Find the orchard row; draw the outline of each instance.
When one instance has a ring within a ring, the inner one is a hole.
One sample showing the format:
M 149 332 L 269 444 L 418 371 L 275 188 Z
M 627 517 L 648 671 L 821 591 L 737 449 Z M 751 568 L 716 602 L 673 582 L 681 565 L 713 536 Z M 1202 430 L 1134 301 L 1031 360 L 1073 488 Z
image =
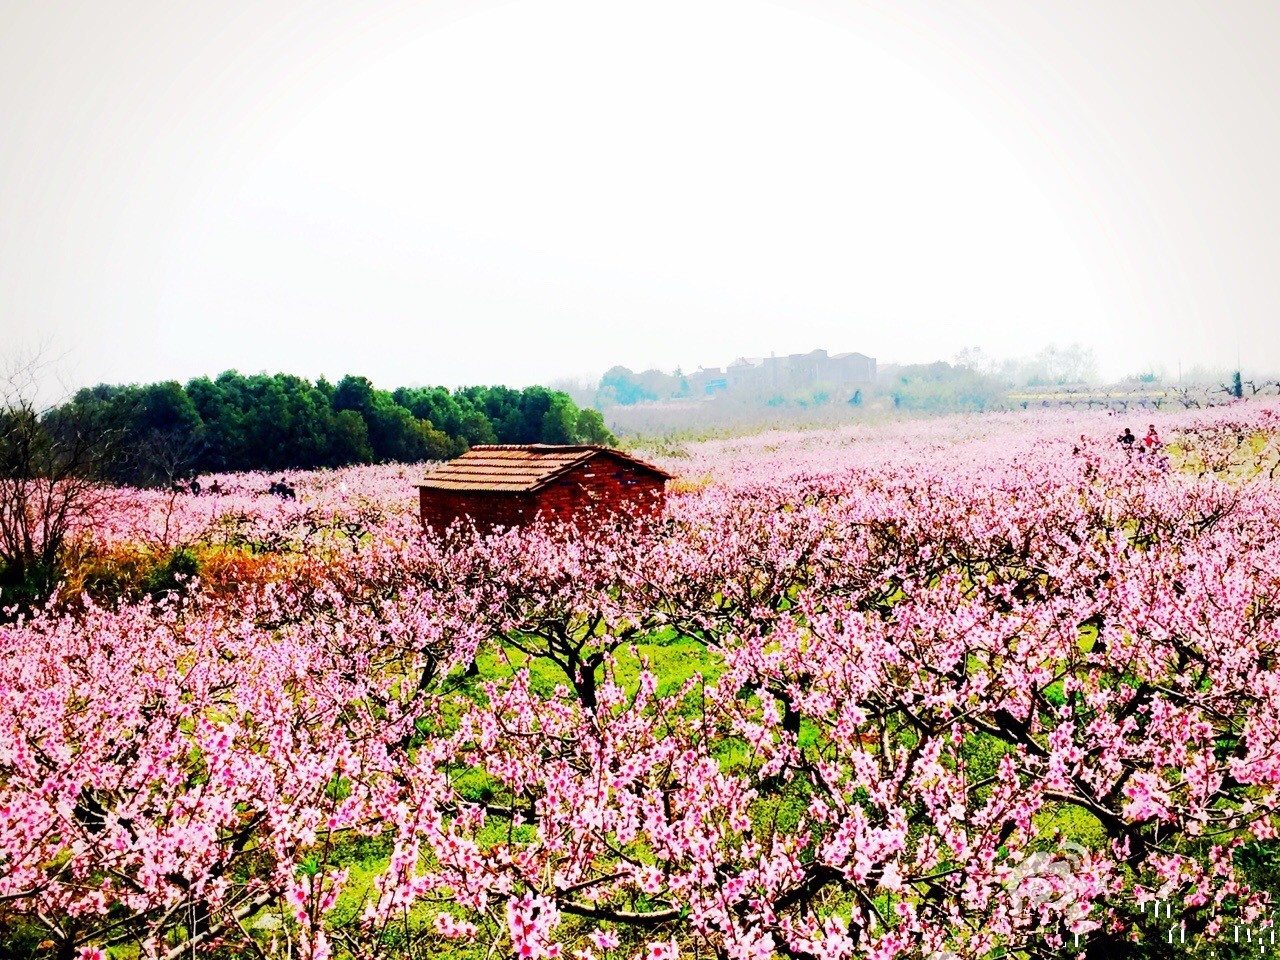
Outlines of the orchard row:
M 603 522 L 587 532 L 539 527 L 484 537 L 463 529 L 422 532 L 413 511 L 414 468 L 371 467 L 293 476 L 297 501 L 263 495 L 267 476 L 221 476 L 217 496 L 112 491 L 79 533 L 85 555 L 134 543 L 259 556 L 232 590 L 192 582 L 164 595 L 108 604 L 63 593 L 44 611 L 0 629 L 0 942 L 14 955 L 181 957 L 204 951 L 308 958 L 509 954 L 525 957 L 893 957 L 1023 955 L 1134 955 L 1178 922 L 1201 934 L 1261 916 L 1280 802 L 1280 418 L 1264 407 L 1162 418 L 1159 456 L 1123 449 L 1107 416 L 965 419 L 701 443 L 663 460 L 680 479 L 659 522 Z M 1155 921 L 1148 904 L 1159 898 L 1176 916 Z

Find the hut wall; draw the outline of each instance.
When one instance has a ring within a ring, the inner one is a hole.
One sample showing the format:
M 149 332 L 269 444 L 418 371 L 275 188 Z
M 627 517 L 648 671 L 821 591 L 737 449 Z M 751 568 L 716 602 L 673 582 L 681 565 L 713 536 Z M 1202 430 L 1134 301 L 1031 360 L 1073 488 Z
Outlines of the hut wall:
M 554 481 L 535 495 L 538 513 L 550 519 L 565 520 L 606 516 L 620 509 L 641 512 L 653 512 L 661 508 L 665 487 L 664 480 L 603 454 L 579 465 Z
M 661 509 L 665 492 L 665 480 L 604 454 L 582 463 L 534 493 L 471 491 L 447 491 L 419 487 L 421 517 L 424 526 L 441 532 L 459 518 L 469 517 L 482 527 L 524 525 L 539 516 L 549 520 L 589 522 L 591 518 L 603 518 L 620 509 L 642 513 L 654 513 Z
M 459 518 L 471 518 L 479 525 L 513 527 L 530 521 L 536 512 L 536 505 L 531 494 L 460 491 L 446 491 L 420 488 L 420 506 L 422 523 L 438 532 L 444 530 Z

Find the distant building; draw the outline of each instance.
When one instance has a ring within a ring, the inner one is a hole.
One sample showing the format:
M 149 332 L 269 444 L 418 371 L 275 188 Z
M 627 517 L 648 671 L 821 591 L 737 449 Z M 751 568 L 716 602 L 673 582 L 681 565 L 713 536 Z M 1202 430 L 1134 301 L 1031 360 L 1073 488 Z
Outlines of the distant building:
M 726 370 L 726 384 L 728 390 L 733 391 L 758 388 L 765 385 L 764 378 L 763 361 L 758 358 L 751 359 L 740 357 L 729 364 Z
M 695 397 L 706 396 L 727 389 L 727 380 L 724 372 L 720 367 L 704 368 L 700 367 L 697 371 L 685 377 L 688 387 L 688 394 Z
M 789 390 L 803 389 L 822 385 L 859 387 L 873 384 L 877 378 L 876 359 L 857 352 L 848 352 L 830 356 L 822 348 L 802 354 L 793 354 L 781 357 L 753 358 L 740 357 L 729 364 L 724 376 L 725 389 L 730 391 Z M 710 389 L 698 390 L 693 389 L 694 379 L 690 378 L 691 393 L 714 392 Z
M 848 352 L 834 355 L 828 360 L 829 381 L 838 384 L 867 384 L 875 382 L 877 375 L 877 367 L 875 358 L 856 352 Z
M 421 521 L 425 529 L 443 530 L 456 520 L 469 518 L 482 528 L 522 526 L 536 519 L 594 521 L 620 510 L 651 512 L 661 508 L 669 474 L 657 467 L 603 446 L 534 444 L 530 445 L 478 445 L 429 474 L 419 488 Z
M 830 382 L 829 369 L 829 359 L 825 350 L 817 349 L 805 354 L 793 354 L 786 357 L 783 369 L 784 385 L 791 388 L 802 388 Z

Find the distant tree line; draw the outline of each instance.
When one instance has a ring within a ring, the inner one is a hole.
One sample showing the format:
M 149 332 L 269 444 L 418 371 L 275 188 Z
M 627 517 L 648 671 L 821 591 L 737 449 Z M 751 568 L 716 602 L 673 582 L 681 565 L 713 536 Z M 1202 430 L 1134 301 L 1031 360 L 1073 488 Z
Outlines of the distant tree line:
M 999 376 L 968 366 L 939 361 L 933 363 L 891 367 L 879 386 L 880 393 L 889 397 L 895 409 L 923 413 L 973 412 L 1000 408 L 1006 402 L 1007 386 Z
M 627 406 L 650 401 L 685 397 L 690 394 L 689 382 L 678 368 L 672 375 L 656 369 L 650 369 L 637 373 L 624 366 L 613 366 L 601 377 L 595 400 L 599 406 L 623 405 Z
M 977 348 L 966 348 L 950 363 L 944 361 L 907 365 L 881 364 L 875 384 L 844 385 L 816 383 L 805 387 L 776 389 L 757 388 L 749 398 L 761 407 L 814 407 L 847 402 L 857 407 L 878 397 L 887 398 L 895 408 L 931 412 L 984 410 L 1001 405 L 1010 390 L 1025 387 L 1051 387 L 1089 383 L 1097 379 L 1097 362 L 1092 350 L 1077 343 L 1064 347 L 1050 345 L 1031 358 L 996 360 Z M 615 366 L 606 371 L 593 391 L 574 393 L 579 402 L 586 400 L 602 409 L 688 398 L 707 399 L 706 395 L 691 391 L 689 379 L 678 367 L 672 374 L 654 368 L 636 372 L 624 366 Z M 714 399 L 725 406 L 737 406 L 733 399 L 723 395 Z
M 451 458 L 478 443 L 615 443 L 596 409 L 580 409 L 567 394 L 536 385 L 520 390 L 499 386 L 468 387 L 451 391 L 443 387 L 403 387 L 392 391 L 376 389 L 366 377 L 346 376 L 336 383 L 283 374 L 246 376 L 230 370 L 217 377 L 139 385 L 103 385 L 82 389 L 67 403 L 44 414 L 46 423 L 74 422 L 99 435 L 126 437 L 102 472 L 112 482 L 144 486 L 168 483 L 194 474 L 225 471 L 306 469 L 388 461 L 413 462 Z

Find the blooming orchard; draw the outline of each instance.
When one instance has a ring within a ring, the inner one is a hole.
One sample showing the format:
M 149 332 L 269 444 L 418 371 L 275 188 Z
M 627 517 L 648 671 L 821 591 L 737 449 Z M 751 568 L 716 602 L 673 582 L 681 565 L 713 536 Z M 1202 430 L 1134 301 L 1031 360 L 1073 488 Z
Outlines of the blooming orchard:
M 1122 955 L 1166 936 L 1145 906 L 1155 899 L 1175 904 L 1172 921 L 1209 936 L 1227 919 L 1259 916 L 1267 891 L 1252 889 L 1240 853 L 1268 848 L 1280 823 L 1280 419 L 1271 410 L 1235 408 L 1160 419 L 1164 455 L 1122 450 L 1115 421 L 1098 415 L 964 419 L 706 443 L 664 461 L 681 478 L 659 522 L 608 521 L 586 531 L 540 527 L 491 535 L 417 528 L 412 468 L 372 467 L 294 477 L 296 502 L 260 495 L 271 477 L 220 477 L 221 496 L 116 491 L 80 539 L 80 557 L 132 543 L 246 553 L 288 561 L 245 566 L 239 583 L 127 598 L 57 597 L 48 609 L 0 628 L 0 943 L 62 957 L 236 955 L 375 958 L 497 951 L 521 957 L 861 957 Z

